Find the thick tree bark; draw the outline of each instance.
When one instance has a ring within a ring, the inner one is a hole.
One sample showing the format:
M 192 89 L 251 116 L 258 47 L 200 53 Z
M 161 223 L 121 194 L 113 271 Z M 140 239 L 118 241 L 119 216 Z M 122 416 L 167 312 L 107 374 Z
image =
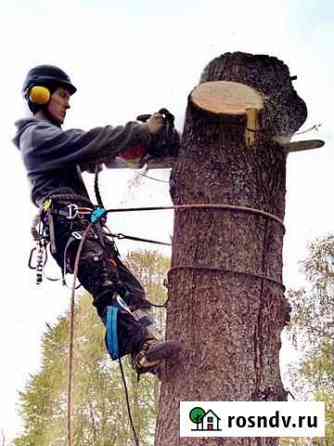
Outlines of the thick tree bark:
M 167 367 L 167 377 L 161 387 L 160 408 L 155 446 L 219 445 L 276 446 L 278 439 L 217 438 L 179 438 L 179 402 L 190 400 L 218 400 L 222 401 L 255 400 L 286 400 L 286 394 L 281 381 L 279 366 L 280 334 L 287 321 L 289 311 L 282 284 L 282 252 L 284 227 L 274 219 L 257 214 L 228 209 L 187 209 L 176 211 L 173 245 L 172 268 L 169 277 L 170 301 L 167 318 L 167 330 L 168 338 L 181 340 L 183 347 L 180 364 Z M 248 148 L 245 144 L 245 118 L 225 119 L 198 109 L 189 100 L 180 155 L 171 177 L 171 194 L 174 204 L 226 204 L 253 208 L 270 213 L 283 220 L 285 209 L 286 152 L 272 140 L 272 136 L 291 136 L 306 119 L 306 106 L 293 89 L 287 66 L 275 58 L 238 53 L 228 53 L 212 61 L 203 72 L 201 82 L 221 80 L 239 82 L 254 88 L 265 96 L 264 110 L 261 117 L 263 131 L 258 134 L 256 147 Z M 264 279 L 251 273 L 269 277 Z

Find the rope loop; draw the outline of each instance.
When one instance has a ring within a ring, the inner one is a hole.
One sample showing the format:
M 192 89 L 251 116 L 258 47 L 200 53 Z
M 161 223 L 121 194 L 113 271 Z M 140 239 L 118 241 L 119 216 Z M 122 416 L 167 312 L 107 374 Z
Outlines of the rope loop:
M 218 267 L 214 267 L 203 265 L 177 265 L 173 267 L 168 271 L 168 276 L 173 272 L 179 270 L 194 270 L 227 273 L 242 275 L 246 275 L 261 279 L 261 280 L 265 280 L 275 284 L 281 287 L 284 293 L 285 291 L 285 287 L 283 283 L 273 278 L 261 273 L 256 273 L 248 271 L 233 270 L 225 268 Z

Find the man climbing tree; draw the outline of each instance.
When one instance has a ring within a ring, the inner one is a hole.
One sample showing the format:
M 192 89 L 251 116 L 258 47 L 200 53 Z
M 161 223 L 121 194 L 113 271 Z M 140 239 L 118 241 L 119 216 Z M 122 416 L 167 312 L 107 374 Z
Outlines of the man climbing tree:
M 162 360 L 168 358 L 175 350 L 176 344 L 172 342 L 159 342 L 150 329 L 150 321 L 144 310 L 149 309 L 150 305 L 145 298 L 145 293 L 139 282 L 121 261 L 113 240 L 107 236 L 103 226 L 105 220 L 95 213 L 96 208 L 90 200 L 80 172 L 98 165 L 100 161 L 109 162 L 119 154 L 128 159 L 138 156 L 142 157 L 151 150 L 154 137 L 160 133 L 163 127 L 163 116 L 158 113 L 153 114 L 145 123 L 129 122 L 124 126 L 110 126 L 94 128 L 88 131 L 73 129 L 65 131 L 61 128 L 70 105 L 70 96 L 76 92 L 76 88 L 67 74 L 59 68 L 51 65 L 39 65 L 29 71 L 23 84 L 23 94 L 34 117 L 17 121 L 17 133 L 14 141 L 21 152 L 31 186 L 31 195 L 33 203 L 41 209 L 40 218 L 44 234 L 48 237 L 52 254 L 64 273 L 73 272 L 78 247 L 83 233 L 95 217 L 95 223 L 87 236 L 78 261 L 78 277 L 81 284 L 93 295 L 93 303 L 103 323 L 107 325 L 107 347 L 113 359 L 131 353 L 133 364 L 138 373 L 151 372 L 157 374 Z M 113 330 L 109 317 L 108 308 L 114 304 L 116 299 L 120 305 L 116 335 L 108 332 Z M 116 347 L 108 341 L 113 334 Z

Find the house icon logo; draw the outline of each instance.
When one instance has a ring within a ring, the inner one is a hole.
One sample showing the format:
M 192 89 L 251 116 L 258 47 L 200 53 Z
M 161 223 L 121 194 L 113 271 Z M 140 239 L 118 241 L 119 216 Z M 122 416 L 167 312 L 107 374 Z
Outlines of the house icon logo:
M 220 424 L 221 418 L 217 416 L 214 411 L 210 410 L 206 411 L 200 407 L 194 407 L 189 414 L 190 419 L 197 427 L 190 429 L 193 431 L 199 431 L 203 432 L 210 431 L 221 431 Z

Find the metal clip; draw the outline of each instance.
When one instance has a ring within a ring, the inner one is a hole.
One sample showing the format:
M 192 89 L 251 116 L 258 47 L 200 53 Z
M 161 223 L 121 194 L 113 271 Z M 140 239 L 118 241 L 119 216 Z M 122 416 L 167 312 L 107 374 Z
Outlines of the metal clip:
M 57 250 L 56 246 L 55 233 L 54 222 L 53 215 L 51 211 L 51 208 L 48 208 L 47 212 L 48 224 L 50 240 L 50 249 L 52 254 L 55 254 Z
M 76 218 L 79 214 L 79 210 L 77 205 L 73 203 L 68 205 L 67 204 L 68 212 L 68 216 L 65 217 L 69 220 L 72 220 Z
M 127 312 L 132 316 L 134 317 L 133 313 L 123 299 L 118 295 L 116 296 L 116 300 L 118 304 L 123 310 Z
M 75 239 L 80 240 L 82 239 L 82 235 L 77 231 L 73 231 L 75 232 L 72 232 L 72 235 Z
M 36 270 L 36 265 L 33 264 L 33 261 L 35 253 L 37 249 L 37 247 L 33 247 L 35 248 L 32 248 L 30 254 L 28 262 L 28 265 L 29 269 Z

